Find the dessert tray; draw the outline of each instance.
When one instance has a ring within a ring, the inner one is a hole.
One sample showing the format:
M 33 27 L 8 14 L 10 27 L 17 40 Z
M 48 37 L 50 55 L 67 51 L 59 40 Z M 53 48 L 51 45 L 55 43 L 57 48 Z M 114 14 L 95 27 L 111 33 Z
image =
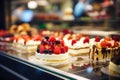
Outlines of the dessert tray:
M 119 77 L 120 79 L 120 75 L 110 73 L 109 70 L 108 66 L 104 67 L 102 67 L 101 70 L 104 74 L 114 77 Z

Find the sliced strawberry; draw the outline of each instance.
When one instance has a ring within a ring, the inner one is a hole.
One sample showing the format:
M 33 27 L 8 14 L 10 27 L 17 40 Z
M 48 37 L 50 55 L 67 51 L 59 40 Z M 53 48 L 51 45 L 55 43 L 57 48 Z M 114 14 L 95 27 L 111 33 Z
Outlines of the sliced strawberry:
M 76 40 L 72 40 L 71 44 L 74 45 L 77 41 Z
M 40 50 L 39 51 L 40 53 L 44 53 L 45 47 L 44 46 L 40 46 Z
M 56 40 L 57 39 L 53 36 L 51 36 L 48 41 L 51 42 L 55 42 Z
M 65 46 L 64 47 L 66 51 L 67 52 L 68 52 L 68 48 L 69 47 Z
M 39 35 L 35 35 L 37 36 L 33 36 L 32 39 L 33 40 L 37 41 L 42 40 L 42 37 Z
M 89 37 L 86 37 L 83 42 L 84 43 L 89 43 Z
M 118 36 L 114 36 L 111 38 L 115 41 L 119 41 L 120 39 L 120 37 Z
M 55 46 L 54 48 L 54 52 L 53 50 L 54 54 L 60 54 L 61 52 L 60 48 L 57 46 Z
M 65 53 L 66 51 L 67 50 L 63 47 L 61 47 L 61 53 Z
M 98 35 L 95 39 L 95 42 L 99 42 L 100 41 L 100 37 Z

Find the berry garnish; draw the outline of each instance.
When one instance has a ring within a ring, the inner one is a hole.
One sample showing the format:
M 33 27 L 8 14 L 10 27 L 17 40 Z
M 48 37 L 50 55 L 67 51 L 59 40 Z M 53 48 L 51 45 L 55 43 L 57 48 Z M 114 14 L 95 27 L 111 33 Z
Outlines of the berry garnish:
M 44 40 L 42 40 L 41 43 L 41 45 L 45 45 L 49 43 L 48 42 Z
M 120 37 L 118 36 L 114 36 L 111 38 L 115 41 L 119 41 L 120 39 Z
M 45 54 L 49 54 L 49 50 L 46 50 L 45 48 L 44 52 Z
M 64 45 L 64 40 L 61 40 L 60 43 L 63 47 Z
M 54 54 L 60 54 L 61 52 L 60 48 L 57 46 L 55 46 L 54 48 L 54 52 L 53 50 Z
M 106 46 L 111 47 L 112 45 L 109 41 L 108 43 L 107 41 Z
M 42 39 L 43 38 L 39 35 L 35 35 L 37 36 L 33 36 L 32 39 L 33 40 L 38 41 Z
M 89 37 L 86 37 L 83 42 L 84 43 L 89 43 Z
M 100 37 L 98 35 L 95 39 L 95 42 L 99 42 L 100 41 Z
M 67 52 L 68 52 L 68 48 L 69 47 L 65 46 L 64 47 L 66 51 Z
M 100 43 L 103 48 L 106 48 L 106 41 L 105 40 Z
M 115 41 L 114 42 L 114 47 L 118 47 L 119 45 L 119 43 Z
M 77 41 L 76 40 L 72 40 L 72 45 L 74 45 Z
M 61 53 L 65 53 L 66 51 L 67 50 L 63 47 L 61 47 Z
M 40 49 L 39 53 L 40 51 L 40 53 L 44 53 L 45 48 L 43 47 L 45 46 L 41 46 Z
M 61 41 L 57 40 L 56 39 L 55 44 L 60 44 L 60 42 Z
M 53 36 L 49 36 L 51 37 L 47 40 L 50 42 L 55 42 L 56 40 L 57 39 Z

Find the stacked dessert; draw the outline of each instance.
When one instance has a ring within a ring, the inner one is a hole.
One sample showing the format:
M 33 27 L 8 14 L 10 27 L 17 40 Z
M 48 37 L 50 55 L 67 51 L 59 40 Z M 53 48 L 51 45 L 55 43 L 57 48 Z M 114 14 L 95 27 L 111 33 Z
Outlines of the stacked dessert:
M 120 50 L 119 53 L 115 55 L 114 56 L 109 63 L 109 66 L 108 66 L 110 74 L 117 75 L 120 77 Z
M 97 37 L 90 40 L 91 47 L 90 58 L 90 59 L 95 60 L 104 60 L 109 59 L 119 52 L 120 45 L 118 41 L 113 39 L 109 37 L 105 37 L 104 39 L 100 39 L 100 37 Z
M 14 39 L 14 35 L 9 33 L 9 32 L 4 30 L 0 30 L 0 49 L 3 50 L 9 50 L 12 43 Z
M 89 41 L 89 37 L 88 36 L 86 37 L 82 37 L 81 34 L 74 34 L 70 35 L 72 34 L 68 34 L 64 36 L 65 45 L 67 45 L 69 49 L 68 53 L 72 56 L 80 56 L 89 55 L 90 50 Z
M 57 40 L 54 36 L 50 36 L 50 37 L 47 36 L 45 37 L 44 38 L 41 42 L 41 44 L 38 49 L 36 53 L 37 61 L 38 59 L 41 63 L 50 65 L 52 64 L 55 65 L 53 64 L 58 65 L 68 64 L 68 57 L 69 59 L 68 51 L 68 47 L 64 45 L 64 41 L 62 40 Z
M 27 35 L 21 35 L 23 36 L 19 36 L 15 37 L 14 41 L 13 42 L 13 48 L 16 49 L 17 52 L 26 53 L 30 53 L 34 54 L 36 52 L 37 48 L 40 44 L 40 42 L 42 38 L 40 35 L 38 35 L 31 37 Z

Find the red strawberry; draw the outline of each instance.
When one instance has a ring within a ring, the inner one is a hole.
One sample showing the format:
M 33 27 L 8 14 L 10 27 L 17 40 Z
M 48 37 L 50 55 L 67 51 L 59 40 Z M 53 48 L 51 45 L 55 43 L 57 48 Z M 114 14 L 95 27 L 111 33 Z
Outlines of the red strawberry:
M 110 41 L 112 39 L 110 37 L 106 37 L 105 40 Z
M 61 47 L 61 53 L 65 53 L 66 51 L 67 50 L 63 47 Z
M 76 40 L 72 40 L 72 45 L 76 43 L 77 41 Z
M 68 48 L 69 47 L 65 46 L 64 47 L 66 51 L 67 52 L 68 52 Z
M 108 42 L 107 41 L 106 46 L 111 47 L 112 45 L 112 44 Z
M 60 42 L 61 46 L 64 46 L 64 40 L 61 40 Z
M 106 41 L 105 40 L 100 43 L 103 48 L 106 48 Z
M 57 46 L 55 46 L 54 48 L 54 52 L 53 50 L 54 54 L 60 54 L 61 52 L 60 48 Z
M 45 47 L 44 46 L 40 46 L 40 51 L 38 52 L 43 53 L 45 49 Z
M 35 35 L 37 36 L 33 36 L 32 39 L 33 40 L 38 41 L 42 39 L 40 35 Z
M 99 42 L 100 41 L 100 37 L 98 35 L 95 39 L 95 42 Z
M 14 37 L 10 37 L 10 42 L 13 42 L 15 38 Z
M 118 47 L 119 45 L 119 43 L 115 41 L 114 43 L 114 47 Z
M 55 42 L 56 40 L 57 39 L 53 36 L 51 36 L 48 41 L 51 42 Z
M 83 42 L 84 43 L 89 43 L 89 37 L 86 37 Z

